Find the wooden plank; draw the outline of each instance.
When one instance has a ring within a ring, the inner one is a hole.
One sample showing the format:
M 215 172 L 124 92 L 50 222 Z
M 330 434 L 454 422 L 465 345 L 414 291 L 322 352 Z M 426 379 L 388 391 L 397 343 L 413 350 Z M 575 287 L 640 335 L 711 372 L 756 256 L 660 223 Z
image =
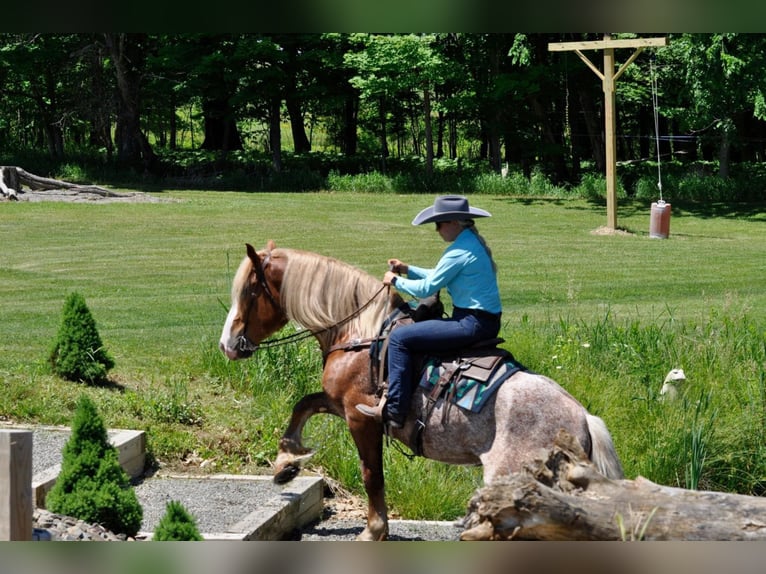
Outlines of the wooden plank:
M 0 434 L 0 541 L 31 541 L 33 532 L 33 507 L 31 481 L 32 475 L 32 459 L 33 433 L 29 431 L 9 430 L 2 430 Z
M 564 42 L 558 43 L 548 43 L 548 51 L 599 50 L 609 48 L 636 48 L 641 47 L 664 46 L 668 45 L 668 37 L 658 37 L 656 38 L 614 39 L 607 39 L 592 41 Z

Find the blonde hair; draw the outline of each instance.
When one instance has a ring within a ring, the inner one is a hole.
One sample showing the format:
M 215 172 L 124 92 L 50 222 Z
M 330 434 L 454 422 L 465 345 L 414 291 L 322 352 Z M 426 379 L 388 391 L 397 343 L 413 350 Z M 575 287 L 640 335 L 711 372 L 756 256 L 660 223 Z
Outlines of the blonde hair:
M 466 219 L 462 220 L 459 220 L 459 223 L 462 228 L 471 230 L 477 238 L 486 251 L 489 257 L 493 267 L 493 271 L 497 274 L 497 266 L 494 260 L 492 252 L 486 241 L 483 237 L 479 232 L 475 225 L 475 221 L 472 219 Z

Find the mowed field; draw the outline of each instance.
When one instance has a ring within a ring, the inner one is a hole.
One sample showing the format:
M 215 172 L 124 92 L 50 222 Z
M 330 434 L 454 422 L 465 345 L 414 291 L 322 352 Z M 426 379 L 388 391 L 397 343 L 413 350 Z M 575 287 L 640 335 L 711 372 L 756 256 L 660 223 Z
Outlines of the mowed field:
M 412 217 L 434 199 L 428 195 L 280 194 L 252 194 L 228 192 L 179 192 L 155 195 L 172 201 L 161 203 L 5 203 L 0 206 L 0 240 L 3 246 L 0 267 L 3 359 L 33 360 L 45 354 L 66 295 L 73 290 L 81 291 L 98 322 L 102 337 L 117 359 L 117 370 L 153 369 L 197 351 L 202 341 L 217 339 L 225 314 L 221 301 L 228 305 L 230 280 L 243 255 L 246 241 L 261 249 L 270 238 L 282 246 L 312 250 L 350 262 L 382 278 L 389 256 L 427 267 L 435 262 L 445 247 L 431 225 L 411 227 Z M 649 205 L 629 204 L 618 209 L 618 227 L 631 233 L 604 234 L 606 207 L 578 200 L 560 201 L 473 196 L 472 203 L 490 211 L 494 217 L 478 220 L 478 227 L 492 248 L 499 267 L 505 320 L 512 323 L 524 314 L 532 319 L 599 318 L 606 312 L 649 320 L 670 308 L 677 319 L 706 315 L 712 307 L 747 306 L 755 319 L 766 317 L 766 213 L 760 210 L 714 216 L 705 211 L 673 206 L 669 239 L 649 238 Z

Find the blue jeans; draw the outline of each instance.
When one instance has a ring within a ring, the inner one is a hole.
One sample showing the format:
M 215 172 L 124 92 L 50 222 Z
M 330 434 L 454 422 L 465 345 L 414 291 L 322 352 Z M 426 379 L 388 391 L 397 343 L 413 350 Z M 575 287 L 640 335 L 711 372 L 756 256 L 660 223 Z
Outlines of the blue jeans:
M 409 409 L 413 386 L 415 356 L 433 353 L 441 353 L 464 348 L 480 341 L 497 337 L 500 329 L 500 314 L 495 315 L 466 309 L 454 308 L 452 318 L 421 321 L 394 329 L 389 336 L 387 355 L 388 373 L 388 397 L 386 406 L 387 416 L 393 420 L 403 421 Z

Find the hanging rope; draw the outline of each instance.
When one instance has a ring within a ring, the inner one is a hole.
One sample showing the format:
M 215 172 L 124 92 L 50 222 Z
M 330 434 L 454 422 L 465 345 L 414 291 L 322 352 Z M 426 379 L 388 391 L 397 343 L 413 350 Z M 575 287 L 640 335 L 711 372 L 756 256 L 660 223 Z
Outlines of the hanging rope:
M 658 178 L 658 186 L 660 198 L 658 202 L 664 203 L 662 195 L 661 159 L 659 140 L 659 126 L 658 103 L 658 99 L 657 76 L 654 68 L 653 57 L 650 61 L 650 71 L 652 94 L 656 142 Z
M 570 94 L 568 78 L 569 75 L 568 70 L 568 54 L 565 54 L 564 63 L 565 61 L 565 132 L 565 136 L 568 141 L 570 158 L 573 154 L 572 130 L 570 120 Z

